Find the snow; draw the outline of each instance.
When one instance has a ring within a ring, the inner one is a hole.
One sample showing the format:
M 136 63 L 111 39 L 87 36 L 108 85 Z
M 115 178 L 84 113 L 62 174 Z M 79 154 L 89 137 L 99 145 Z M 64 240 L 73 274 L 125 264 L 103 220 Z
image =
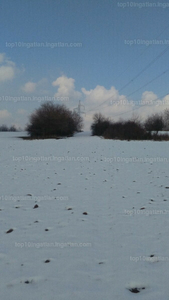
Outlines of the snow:
M 72 300 L 87 299 L 94 300 L 113 299 L 126 300 L 134 298 L 148 300 L 167 300 L 169 295 L 168 275 L 169 255 L 168 239 L 169 217 L 169 184 L 168 163 L 169 159 L 168 142 L 104 140 L 98 137 L 92 137 L 89 132 L 78 133 L 74 137 L 58 140 L 23 140 L 18 138 L 26 133 L 0 133 L 1 146 L 0 159 L 1 170 L 0 187 L 1 191 L 0 200 L 0 218 L 1 222 L 0 233 L 1 244 L 0 251 L 0 264 L 1 268 L 0 283 L 0 299 L 25 300 L 45 299 Z M 131 289 L 138 290 L 137 294 L 132 293 Z M 7 234 L 10 229 L 14 230 Z

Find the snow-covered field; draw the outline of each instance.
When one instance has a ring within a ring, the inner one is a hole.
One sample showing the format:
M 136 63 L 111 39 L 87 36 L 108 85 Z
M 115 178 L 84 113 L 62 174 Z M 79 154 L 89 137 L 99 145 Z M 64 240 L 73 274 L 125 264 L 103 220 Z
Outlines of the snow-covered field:
M 17 138 L 22 133 L 0 133 L 1 148 L 0 153 L 1 176 L 0 185 L 0 300 L 33 300 L 38 299 L 47 300 L 108 300 L 113 299 L 118 300 L 139 299 L 164 300 L 169 299 L 169 240 L 169 142 L 135 141 L 130 142 L 106 140 L 96 137 L 91 137 L 89 133 L 80 133 L 69 139 L 55 140 L 41 140 L 27 141 Z

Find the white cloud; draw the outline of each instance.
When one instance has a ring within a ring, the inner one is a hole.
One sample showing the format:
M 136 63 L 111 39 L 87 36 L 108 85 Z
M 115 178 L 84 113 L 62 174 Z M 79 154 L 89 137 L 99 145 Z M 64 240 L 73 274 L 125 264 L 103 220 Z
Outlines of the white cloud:
M 155 102 L 157 99 L 157 95 L 156 95 L 151 91 L 145 91 L 142 95 L 141 103 L 143 104 L 147 104 L 149 105 L 155 103 Z
M 123 95 L 119 95 L 119 92 L 112 86 L 109 90 L 104 87 L 105 86 L 99 86 L 99 85 L 95 87 L 95 88 L 88 91 L 84 88 L 82 88 L 82 91 L 85 97 L 83 104 L 85 105 L 86 111 L 86 116 L 84 117 L 85 121 L 85 129 L 89 129 L 90 125 L 92 122 L 93 115 L 97 112 L 101 112 L 105 117 L 108 117 L 114 120 L 115 120 L 119 119 L 120 115 L 124 113 L 125 118 L 127 118 L 130 114 L 131 116 L 131 111 L 133 107 L 133 103 L 128 101 L 126 97 Z
M 0 82 L 1 82 L 13 79 L 15 74 L 14 68 L 10 66 L 1 66 L 0 69 Z
M 36 92 L 37 95 L 42 94 L 44 95 L 49 93 L 48 89 L 47 91 L 48 84 L 48 80 L 46 78 L 42 78 L 41 80 L 35 83 L 36 82 L 30 81 L 26 82 L 21 88 L 22 91 L 26 93 L 32 93 Z
M 140 116 L 140 119 L 143 120 L 149 115 L 162 112 L 169 107 L 169 95 L 166 95 L 163 99 L 159 99 L 157 95 L 151 91 L 144 91 L 141 97 L 141 100 L 137 101 L 130 100 L 124 95 L 120 95 L 118 91 L 113 86 L 109 90 L 102 86 L 97 85 L 94 89 L 88 90 L 84 88 L 81 89 L 84 96 L 83 104 L 85 104 L 86 116 L 84 116 L 85 124 L 85 129 L 88 130 L 93 120 L 93 115 L 97 112 L 102 113 L 105 117 L 109 117 L 111 119 L 115 121 L 119 120 L 120 118 L 125 119 L 129 119 L 135 115 Z
M 54 96 L 55 98 L 60 97 L 69 97 L 71 101 L 72 100 L 76 100 L 80 98 L 81 98 L 82 94 L 79 92 L 75 90 L 75 86 L 74 84 L 75 80 L 73 78 L 69 78 L 63 75 L 64 76 L 62 76 L 58 78 L 54 81 L 53 80 L 52 84 L 54 87 L 58 87 L 58 91 L 56 92 Z
M 0 64 L 2 64 L 4 60 L 5 56 L 5 54 L 4 53 L 0 53 Z
M 24 115 L 28 112 L 24 109 L 18 109 L 17 112 L 17 114 L 22 115 Z
M 145 91 L 142 95 L 139 108 L 137 111 L 140 116 L 141 116 L 143 120 L 148 116 L 153 114 L 158 113 L 164 112 L 165 109 L 168 109 L 169 101 L 169 95 L 166 95 L 163 99 L 159 99 L 158 96 L 151 91 Z
M 10 80 L 12 80 L 14 78 L 16 70 L 15 69 L 15 63 L 13 62 L 9 59 L 8 59 L 4 53 L 0 53 L 0 65 L 1 63 L 0 70 L 0 82 L 4 82 Z
M 103 86 L 98 85 L 98 86 L 95 87 L 95 89 L 92 89 L 88 91 L 84 88 L 82 88 L 82 91 L 85 96 L 88 103 L 91 102 L 96 105 L 97 103 L 98 105 L 104 101 L 105 101 L 110 98 L 112 98 L 109 100 L 118 100 L 118 91 L 113 87 L 112 86 L 110 90 L 108 90 Z
M 0 120 L 1 122 L 1 118 L 3 122 L 6 118 L 7 119 L 11 117 L 11 113 L 10 113 L 6 110 L 0 110 Z
M 21 89 L 25 92 L 28 93 L 32 93 L 36 90 L 37 84 L 33 82 L 30 82 L 30 81 L 26 83 L 25 84 Z

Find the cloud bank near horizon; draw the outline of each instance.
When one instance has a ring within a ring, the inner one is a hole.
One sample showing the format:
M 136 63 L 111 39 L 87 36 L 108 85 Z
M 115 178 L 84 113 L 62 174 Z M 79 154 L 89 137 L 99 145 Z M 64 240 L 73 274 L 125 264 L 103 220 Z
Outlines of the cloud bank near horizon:
M 115 121 L 121 118 L 127 119 L 136 114 L 140 116 L 140 118 L 145 119 L 148 115 L 161 112 L 168 108 L 169 99 L 169 95 L 167 95 L 162 99 L 158 99 L 158 96 L 152 91 L 143 91 L 140 101 L 137 102 L 122 94 L 112 85 L 109 90 L 105 86 L 98 85 L 92 89 L 88 90 L 83 86 L 80 91 L 76 90 L 75 79 L 64 75 L 63 75 L 50 82 L 48 78 L 43 78 L 36 82 L 37 81 L 30 80 L 19 86 L 17 89 L 18 98 L 23 96 L 27 97 L 27 102 L 31 100 L 29 96 L 34 97 L 39 97 L 38 99 L 43 100 L 36 103 L 36 108 L 38 108 L 40 103 L 46 100 L 52 100 L 59 104 L 65 104 L 68 108 L 72 110 L 78 105 L 78 101 L 81 100 L 81 104 L 85 105 L 85 114 L 83 114 L 84 122 L 85 126 L 84 129 L 89 130 L 91 125 L 94 113 L 100 112 L 105 116 Z M 22 101 L 20 101 L 20 107 L 15 110 L 15 113 L 11 113 L 9 109 L 4 109 L 2 101 L 0 113 L 0 124 L 14 125 L 23 127 L 28 121 L 28 116 L 31 112 L 31 106 L 29 111 L 25 109 Z M 17 73 L 16 70 L 16 64 L 6 57 L 5 53 L 0 53 L 0 83 L 3 88 L 3 84 L 9 84 L 14 81 Z M 15 104 L 14 102 L 13 102 L 13 109 Z

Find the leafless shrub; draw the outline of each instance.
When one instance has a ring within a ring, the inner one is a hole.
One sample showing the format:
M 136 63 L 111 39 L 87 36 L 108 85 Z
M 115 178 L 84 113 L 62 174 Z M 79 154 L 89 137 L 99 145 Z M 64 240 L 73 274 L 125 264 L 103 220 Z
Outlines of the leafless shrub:
M 26 129 L 31 137 L 37 137 L 35 138 L 44 137 L 54 137 L 71 136 L 75 132 L 82 128 L 82 120 L 80 116 L 75 113 L 72 113 L 66 106 L 62 105 L 53 104 L 52 102 L 47 102 L 43 104 L 42 104 L 40 108 L 36 109 L 36 111 L 30 116 L 29 123 L 26 128 Z

